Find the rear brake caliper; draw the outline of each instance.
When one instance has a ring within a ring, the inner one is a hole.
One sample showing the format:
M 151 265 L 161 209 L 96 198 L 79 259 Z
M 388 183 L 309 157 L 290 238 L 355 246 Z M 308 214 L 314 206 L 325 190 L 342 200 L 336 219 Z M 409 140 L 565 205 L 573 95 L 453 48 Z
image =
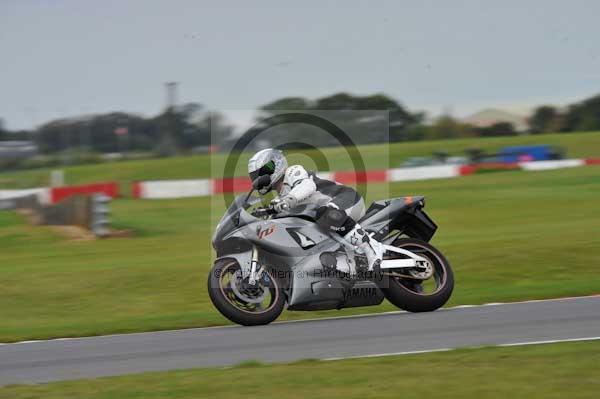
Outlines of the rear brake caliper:
M 415 277 L 421 279 L 427 279 L 431 277 L 433 273 L 433 268 L 429 260 L 415 260 L 416 267 L 410 270 L 410 274 Z

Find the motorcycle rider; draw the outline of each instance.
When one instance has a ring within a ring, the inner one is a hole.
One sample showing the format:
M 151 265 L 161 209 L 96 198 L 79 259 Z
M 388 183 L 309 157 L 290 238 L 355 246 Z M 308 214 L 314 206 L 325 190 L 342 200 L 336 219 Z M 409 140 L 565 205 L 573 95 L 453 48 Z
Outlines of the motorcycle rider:
M 369 271 L 381 264 L 384 246 L 364 231 L 357 221 L 365 214 L 364 200 L 355 190 L 350 187 L 317 177 L 313 172 L 307 172 L 302 165 L 293 165 L 288 167 L 288 163 L 282 151 L 269 148 L 257 152 L 248 162 L 248 172 L 253 184 L 262 176 L 269 176 L 270 179 L 263 178 L 264 183 L 258 189 L 260 194 L 264 195 L 275 189 L 278 195 L 271 202 L 272 208 L 277 212 L 284 212 L 300 205 L 313 204 L 317 206 L 316 220 L 318 225 L 332 233 L 340 235 L 355 248 L 357 253 L 366 255 Z

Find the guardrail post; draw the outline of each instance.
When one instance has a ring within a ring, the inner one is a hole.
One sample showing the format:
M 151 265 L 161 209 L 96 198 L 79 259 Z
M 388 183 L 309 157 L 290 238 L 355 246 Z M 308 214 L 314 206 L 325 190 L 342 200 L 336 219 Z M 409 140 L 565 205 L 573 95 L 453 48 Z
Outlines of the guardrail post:
M 109 203 L 112 198 L 104 194 L 96 194 L 92 196 L 91 215 L 91 231 L 98 237 L 104 237 L 108 236 L 110 232 L 109 227 L 110 222 L 109 217 L 110 212 Z

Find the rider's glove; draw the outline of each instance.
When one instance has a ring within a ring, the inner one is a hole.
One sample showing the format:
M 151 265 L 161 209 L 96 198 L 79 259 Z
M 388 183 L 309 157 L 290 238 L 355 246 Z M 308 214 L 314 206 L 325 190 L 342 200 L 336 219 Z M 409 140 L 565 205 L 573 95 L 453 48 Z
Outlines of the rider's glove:
M 284 212 L 289 210 L 289 209 L 294 207 L 296 202 L 292 197 L 288 196 L 281 198 L 280 197 L 274 198 L 271 202 L 271 206 L 274 211 L 278 213 Z

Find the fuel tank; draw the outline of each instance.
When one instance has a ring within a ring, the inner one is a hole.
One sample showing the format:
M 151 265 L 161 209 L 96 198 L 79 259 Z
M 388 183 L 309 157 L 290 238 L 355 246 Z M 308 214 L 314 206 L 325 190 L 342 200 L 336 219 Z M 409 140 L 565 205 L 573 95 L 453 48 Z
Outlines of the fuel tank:
M 249 240 L 262 250 L 277 255 L 283 255 L 291 257 L 306 256 L 319 250 L 328 242 L 331 246 L 332 239 L 313 222 L 302 218 L 293 217 L 266 220 L 252 225 L 253 231 L 246 232 L 248 241 Z

